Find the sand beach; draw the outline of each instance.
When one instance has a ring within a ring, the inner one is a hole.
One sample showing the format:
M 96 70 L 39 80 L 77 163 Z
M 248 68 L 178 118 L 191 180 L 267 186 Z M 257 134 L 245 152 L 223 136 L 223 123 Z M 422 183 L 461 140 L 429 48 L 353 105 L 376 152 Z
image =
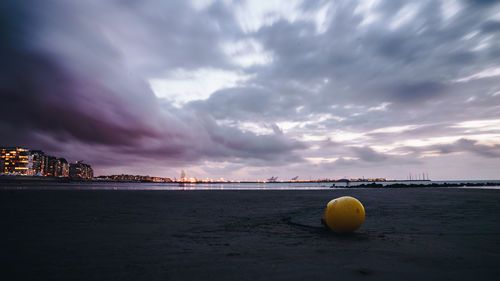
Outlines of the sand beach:
M 443 188 L 407 188 L 403 189 L 367 189 L 235 191 L 68 191 L 0 190 L 0 209 L 2 226 L 0 244 L 0 262 L 5 280 L 493 280 L 500 274 L 500 190 Z M 324 207 L 329 200 L 345 195 L 354 196 L 362 202 L 366 211 L 366 223 L 353 235 L 337 235 L 323 228 L 320 223 Z

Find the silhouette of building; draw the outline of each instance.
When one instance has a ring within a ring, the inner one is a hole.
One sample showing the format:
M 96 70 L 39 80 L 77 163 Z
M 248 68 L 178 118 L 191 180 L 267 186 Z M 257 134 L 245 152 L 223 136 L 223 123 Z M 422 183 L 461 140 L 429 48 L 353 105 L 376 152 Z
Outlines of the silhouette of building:
M 33 161 L 33 175 L 44 176 L 45 176 L 46 172 L 46 167 L 48 159 L 47 155 L 45 155 L 43 151 L 39 150 L 31 150 L 31 153 Z
M 45 172 L 45 176 L 55 177 L 58 176 L 58 171 L 60 164 L 57 157 L 49 156 L 47 158 L 47 162 Z
M 69 165 L 69 175 L 71 178 L 75 178 L 88 179 L 93 178 L 93 171 L 90 165 L 87 164 L 82 161 L 76 161 L 76 163 L 73 163 Z
M 58 172 L 59 176 L 62 177 L 69 177 L 69 169 L 70 165 L 65 158 L 59 158 L 60 166 L 60 170 Z

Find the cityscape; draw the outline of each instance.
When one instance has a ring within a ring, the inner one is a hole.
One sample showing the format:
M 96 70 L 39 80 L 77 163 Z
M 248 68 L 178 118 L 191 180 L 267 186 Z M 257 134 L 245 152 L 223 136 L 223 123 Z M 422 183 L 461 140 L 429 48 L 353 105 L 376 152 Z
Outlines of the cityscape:
M 0 175 L 15 176 L 55 177 L 81 179 L 91 179 L 94 177 L 92 167 L 82 161 L 77 161 L 74 163 L 70 163 L 64 158 L 60 158 L 46 154 L 40 150 L 32 150 L 20 147 L 0 147 Z
M 37 178 L 63 178 L 79 180 L 109 181 L 112 182 L 144 182 L 167 183 L 229 183 L 233 182 L 242 183 L 289 183 L 312 182 L 377 182 L 394 181 L 394 180 L 381 177 L 373 178 L 324 178 L 303 180 L 296 176 L 290 179 L 280 179 L 276 176 L 271 176 L 270 178 L 253 181 L 232 180 L 223 178 L 213 179 L 209 178 L 201 179 L 186 176 L 186 173 L 182 170 L 179 178 L 173 177 L 160 177 L 145 175 L 131 175 L 127 174 L 111 175 L 103 175 L 95 176 L 91 165 L 82 161 L 77 161 L 70 163 L 64 158 L 45 154 L 42 150 L 34 150 L 23 147 L 15 146 L 17 147 L 0 147 L 0 176 L 8 178 L 19 176 Z M 415 174 L 410 173 L 406 179 L 416 181 L 429 180 L 427 173 Z

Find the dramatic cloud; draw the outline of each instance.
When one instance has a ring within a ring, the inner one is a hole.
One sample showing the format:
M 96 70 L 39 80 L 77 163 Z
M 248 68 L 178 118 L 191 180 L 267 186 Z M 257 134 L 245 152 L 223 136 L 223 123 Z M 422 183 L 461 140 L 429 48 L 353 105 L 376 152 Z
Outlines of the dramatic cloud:
M 500 161 L 500 6 L 494 1 L 441 0 L 413 1 L 259 1 L 67 1 L 57 0 L 29 3 L 8 0 L 1 3 L 0 18 L 2 41 L 0 48 L 0 115 L 1 145 L 18 145 L 39 149 L 73 160 L 84 159 L 95 166 L 97 174 L 120 173 L 139 173 L 175 177 L 184 168 L 190 176 L 215 178 L 256 179 L 277 175 L 281 178 L 302 177 L 348 177 L 370 176 L 403 178 L 410 172 L 427 172 L 433 178 L 495 178 Z

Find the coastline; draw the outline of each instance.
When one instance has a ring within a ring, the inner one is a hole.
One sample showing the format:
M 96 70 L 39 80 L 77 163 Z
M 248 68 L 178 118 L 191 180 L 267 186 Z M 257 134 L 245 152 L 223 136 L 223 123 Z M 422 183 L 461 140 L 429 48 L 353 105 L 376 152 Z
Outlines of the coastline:
M 310 185 L 317 186 L 321 185 L 321 189 L 326 188 L 347 188 L 351 189 L 362 188 L 419 188 L 444 187 L 493 187 L 500 186 L 500 180 L 483 180 L 479 181 L 469 180 L 454 180 L 442 181 L 420 180 L 415 181 L 403 180 L 379 181 L 369 181 L 365 182 L 361 181 L 293 181 L 273 182 L 245 181 L 209 182 L 158 182 L 152 181 L 112 180 L 104 180 L 95 178 L 87 179 L 80 178 L 58 177 L 17 176 L 10 176 L 0 175 L 0 185 L 9 186 L 25 185 L 30 186 L 54 185 L 54 187 L 70 184 L 93 184 L 97 185 L 114 184 L 153 184 L 159 186 L 187 186 L 192 187 L 229 186 L 246 186 L 266 186 L 272 189 L 276 186 L 289 186 L 291 190 L 292 188 Z

